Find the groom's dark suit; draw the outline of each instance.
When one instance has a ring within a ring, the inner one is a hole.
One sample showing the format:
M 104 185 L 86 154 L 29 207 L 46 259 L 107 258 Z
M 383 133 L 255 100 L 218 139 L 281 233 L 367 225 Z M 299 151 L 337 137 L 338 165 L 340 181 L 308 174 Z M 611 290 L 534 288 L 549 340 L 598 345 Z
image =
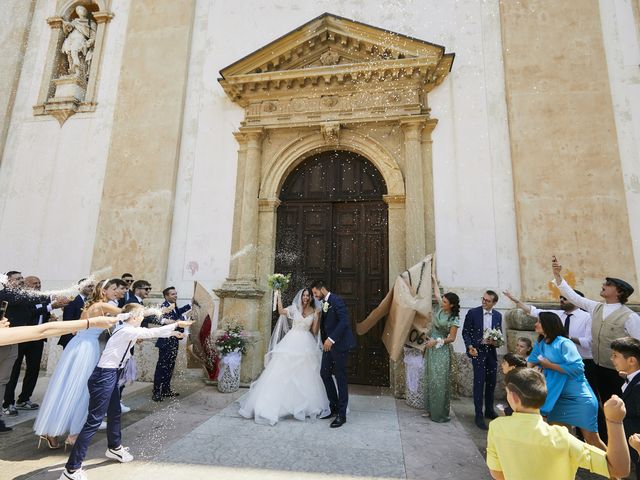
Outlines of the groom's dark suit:
M 343 300 L 333 293 L 329 293 L 326 308 L 323 301 L 322 318 L 320 327 L 321 337 L 323 343 L 328 339 L 333 342 L 331 350 L 323 353 L 321 368 L 321 376 L 324 383 L 332 412 L 336 412 L 340 416 L 346 419 L 346 411 L 348 403 L 348 386 L 346 370 L 349 350 L 355 347 L 356 343 L 352 331 L 347 308 Z M 338 391 L 331 375 L 335 376 Z

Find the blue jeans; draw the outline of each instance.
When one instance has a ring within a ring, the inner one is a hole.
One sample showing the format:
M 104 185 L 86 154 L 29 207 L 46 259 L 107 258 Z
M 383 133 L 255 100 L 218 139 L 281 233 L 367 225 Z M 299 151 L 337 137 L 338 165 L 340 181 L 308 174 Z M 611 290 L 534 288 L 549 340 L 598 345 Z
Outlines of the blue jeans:
M 72 449 L 68 460 L 65 466 L 70 471 L 80 469 L 84 460 L 91 439 L 97 431 L 106 414 L 107 418 L 107 436 L 109 448 L 118 448 L 121 444 L 121 418 L 120 397 L 118 382 L 121 370 L 96 367 L 88 381 L 88 385 L 90 396 L 87 419 Z

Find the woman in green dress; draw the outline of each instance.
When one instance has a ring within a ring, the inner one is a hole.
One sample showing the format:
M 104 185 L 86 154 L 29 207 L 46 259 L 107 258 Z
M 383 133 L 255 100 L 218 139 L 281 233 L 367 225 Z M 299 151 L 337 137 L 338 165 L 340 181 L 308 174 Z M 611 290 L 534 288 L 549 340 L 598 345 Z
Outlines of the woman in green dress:
M 426 348 L 424 360 L 425 366 L 424 370 L 425 374 L 425 408 L 434 422 L 450 422 L 451 368 L 453 352 L 452 344 L 455 340 L 460 323 L 459 318 L 459 297 L 455 293 L 449 292 L 441 296 L 437 278 L 432 274 L 434 292 L 438 305 L 433 312 L 430 339 L 426 344 Z

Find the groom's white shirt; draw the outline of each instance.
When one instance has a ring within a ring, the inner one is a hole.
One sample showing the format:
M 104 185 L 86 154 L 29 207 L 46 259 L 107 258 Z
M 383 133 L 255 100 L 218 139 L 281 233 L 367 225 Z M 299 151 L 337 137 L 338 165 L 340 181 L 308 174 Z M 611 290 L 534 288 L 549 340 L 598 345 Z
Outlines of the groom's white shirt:
M 324 296 L 324 301 L 327 302 L 328 302 L 329 297 L 331 294 L 329 291 L 325 297 Z M 335 342 L 331 337 L 327 337 L 328 340 L 333 344 L 335 344 Z

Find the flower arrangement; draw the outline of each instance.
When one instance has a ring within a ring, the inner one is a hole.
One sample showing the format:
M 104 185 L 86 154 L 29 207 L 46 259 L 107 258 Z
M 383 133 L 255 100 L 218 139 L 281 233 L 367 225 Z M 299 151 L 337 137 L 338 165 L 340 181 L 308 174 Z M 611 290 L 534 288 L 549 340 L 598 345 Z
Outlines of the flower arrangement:
M 504 343 L 504 338 L 502 332 L 498 329 L 485 329 L 483 333 L 483 343 L 492 345 L 496 347 L 501 347 Z
M 240 325 L 230 326 L 232 325 L 227 324 L 223 333 L 216 338 L 215 343 L 216 348 L 222 357 L 223 356 L 233 352 L 238 352 L 242 354 L 246 353 L 247 340 L 245 334 Z

